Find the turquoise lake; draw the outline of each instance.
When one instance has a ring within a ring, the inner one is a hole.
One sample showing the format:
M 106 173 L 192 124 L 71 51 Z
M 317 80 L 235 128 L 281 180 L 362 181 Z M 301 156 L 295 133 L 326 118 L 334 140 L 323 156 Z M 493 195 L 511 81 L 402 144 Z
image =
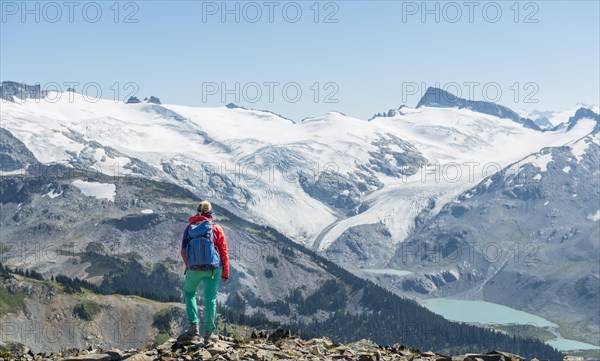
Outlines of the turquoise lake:
M 431 311 L 440 315 L 450 320 L 464 322 L 485 324 L 490 325 L 494 324 L 507 325 L 514 324 L 531 325 L 548 328 L 557 338 L 547 341 L 548 344 L 560 350 L 572 350 L 599 349 L 599 346 L 574 340 L 565 339 L 559 334 L 557 325 L 541 317 L 505 306 L 485 301 L 479 301 L 459 300 L 444 298 L 440 298 L 421 301 L 422 305 Z

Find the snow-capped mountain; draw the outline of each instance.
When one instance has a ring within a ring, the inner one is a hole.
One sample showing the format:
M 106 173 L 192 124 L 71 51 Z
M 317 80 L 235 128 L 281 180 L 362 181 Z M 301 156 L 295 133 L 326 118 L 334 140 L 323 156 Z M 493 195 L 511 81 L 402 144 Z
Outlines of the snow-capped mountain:
M 495 116 L 501 118 L 506 118 L 522 124 L 526 127 L 531 129 L 540 130 L 540 128 L 530 119 L 522 117 L 512 110 L 504 106 L 495 103 L 483 101 L 477 101 L 464 99 L 441 89 L 429 87 L 417 105 L 417 109 L 423 106 L 432 107 L 449 107 L 462 109 L 463 108 L 471 109 L 473 111 Z
M 334 112 L 295 123 L 274 113 L 237 107 L 201 108 L 170 104 L 114 102 L 110 100 L 88 101 L 80 95 L 64 96 L 57 103 L 22 101 L 2 103 L 2 125 L 43 164 L 59 163 L 104 174 L 132 175 L 173 183 L 191 190 L 200 197 L 217 201 L 236 214 L 273 227 L 300 244 L 320 252 L 349 269 L 384 266 L 394 259 L 400 245 L 466 193 L 517 162 L 522 166 L 545 167 L 548 157 L 534 156 L 544 149 L 559 149 L 587 138 L 598 126 L 598 114 L 589 109 L 572 111 L 564 125 L 544 131 L 531 119 L 500 105 L 462 99 L 438 89 L 430 88 L 415 108 L 403 107 L 368 121 Z M 19 159 L 3 157 L 3 171 L 17 173 L 28 164 L 24 155 Z M 597 225 L 597 219 L 584 221 Z
M 366 121 L 333 112 L 295 124 L 271 113 L 240 108 L 208 108 L 140 103 L 128 104 L 106 100 L 91 103 L 75 93 L 71 102 L 65 95 L 58 103 L 39 102 L 5 103 L 2 110 L 3 126 L 24 142 L 41 163 L 67 162 L 107 174 L 136 174 L 180 184 L 210 198 L 224 200 L 231 208 L 277 228 L 299 242 L 323 250 L 329 247 L 342 232 L 355 224 L 384 223 L 391 231 L 390 243 L 398 243 L 408 235 L 418 212 L 434 201 L 440 207 L 448 200 L 484 178 L 482 166 L 492 161 L 502 167 L 544 147 L 561 145 L 585 135 L 592 130 L 589 124 L 555 132 L 543 133 L 513 121 L 467 109 L 421 106 L 417 109 L 403 108 L 403 114 Z M 389 208 L 385 203 L 392 199 L 404 199 L 402 203 Z M 461 172 L 462 176 L 451 179 L 453 172 Z M 285 208 L 286 214 L 276 211 Z
M 570 117 L 574 115 L 576 111 L 583 108 L 588 109 L 598 114 L 600 110 L 597 106 L 579 103 L 575 106 L 563 111 L 546 111 L 534 110 L 530 112 L 524 111 L 516 111 L 521 117 L 530 119 L 543 130 L 549 130 L 560 125 L 568 122 Z
M 600 188 L 597 180 L 600 176 L 600 134 L 597 128 L 593 133 L 561 146 L 545 148 L 509 166 L 468 190 L 447 204 L 432 219 L 426 212 L 413 233 L 398 247 L 389 267 L 408 269 L 414 272 L 391 286 L 410 292 L 427 295 L 478 298 L 533 312 L 559 320 L 566 329 L 594 343 L 600 335 L 598 307 L 600 274 L 600 231 L 599 222 Z

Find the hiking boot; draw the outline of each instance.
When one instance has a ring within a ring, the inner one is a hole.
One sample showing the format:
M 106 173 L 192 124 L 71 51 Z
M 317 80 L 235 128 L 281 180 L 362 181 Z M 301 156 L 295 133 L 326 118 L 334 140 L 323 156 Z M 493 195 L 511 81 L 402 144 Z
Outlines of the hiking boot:
M 199 331 L 198 324 L 194 323 L 190 324 L 187 330 L 177 338 L 177 342 L 183 344 L 188 344 L 199 341 Z
M 218 336 L 215 334 L 211 332 L 205 332 L 204 337 L 204 344 L 208 344 L 216 342 L 218 340 Z

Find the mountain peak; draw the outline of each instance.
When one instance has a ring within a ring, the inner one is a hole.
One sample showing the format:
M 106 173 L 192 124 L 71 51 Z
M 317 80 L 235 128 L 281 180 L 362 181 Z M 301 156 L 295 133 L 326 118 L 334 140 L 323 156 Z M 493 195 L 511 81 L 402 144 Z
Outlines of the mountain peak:
M 568 124 L 567 131 L 571 130 L 581 119 L 588 118 L 596 121 L 597 125 L 596 125 L 595 129 L 600 129 L 600 115 L 596 113 L 591 109 L 584 107 L 580 107 L 575 113 L 572 117 L 570 117 L 567 123 Z
M 131 96 L 126 102 L 126 104 L 134 104 L 141 103 L 141 101 L 135 96 Z
M 469 109 L 473 111 L 502 118 L 506 118 L 514 121 L 528 128 L 540 131 L 542 129 L 530 119 L 522 117 L 512 110 L 504 106 L 492 102 L 468 100 L 460 97 L 442 89 L 433 87 L 429 87 L 418 103 L 417 108 L 424 106 L 432 107 L 451 108 L 456 108 L 460 109 L 465 108 Z
M 442 107 L 455 106 L 458 102 L 460 100 L 464 101 L 465 100 L 449 92 L 439 88 L 432 87 L 428 87 L 425 93 L 417 104 L 416 108 L 420 108 L 422 106 L 433 106 Z
M 160 105 L 161 103 L 160 99 L 154 96 L 150 96 L 150 98 L 145 98 L 144 100 L 148 103 L 150 103 Z

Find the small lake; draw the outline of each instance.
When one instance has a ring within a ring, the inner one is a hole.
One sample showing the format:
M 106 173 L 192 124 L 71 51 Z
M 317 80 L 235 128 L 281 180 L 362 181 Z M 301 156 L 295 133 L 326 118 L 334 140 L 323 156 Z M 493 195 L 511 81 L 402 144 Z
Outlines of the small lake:
M 429 310 L 450 320 L 471 323 L 508 325 L 513 324 L 531 325 L 547 328 L 558 337 L 546 342 L 561 351 L 570 350 L 599 349 L 599 346 L 573 340 L 565 339 L 559 334 L 557 325 L 541 317 L 505 306 L 485 301 L 479 301 L 459 300 L 442 298 L 421 301 L 421 304 Z

